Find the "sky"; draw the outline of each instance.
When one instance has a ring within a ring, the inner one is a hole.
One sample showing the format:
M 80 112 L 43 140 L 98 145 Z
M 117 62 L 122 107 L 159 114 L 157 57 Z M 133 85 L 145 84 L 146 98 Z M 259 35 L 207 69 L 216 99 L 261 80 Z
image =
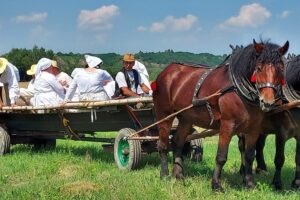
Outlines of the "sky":
M 1 0 L 0 25 L 0 55 L 8 52 L 13 48 L 26 48 L 30 49 L 35 45 L 58 52 L 69 53 L 109 53 L 113 52 L 121 54 L 125 53 L 152 52 L 170 50 L 197 53 L 209 53 L 217 55 L 227 54 L 231 52 L 229 45 L 249 45 L 254 39 L 258 42 L 261 38 L 282 46 L 288 39 L 290 43 L 289 53 L 300 54 L 300 0 L 263 0 L 259 1 L 237 0 L 218 1 L 214 0 L 89 0 Z

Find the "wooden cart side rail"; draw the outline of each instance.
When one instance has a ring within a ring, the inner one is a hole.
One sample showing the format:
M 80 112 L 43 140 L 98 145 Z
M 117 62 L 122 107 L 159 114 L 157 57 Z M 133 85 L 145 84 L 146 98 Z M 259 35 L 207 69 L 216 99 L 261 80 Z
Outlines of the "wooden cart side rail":
M 113 106 L 124 105 L 140 103 L 151 103 L 153 102 L 152 97 L 139 97 L 137 98 L 129 98 L 112 100 L 102 101 L 91 101 L 73 102 L 69 102 L 67 103 L 63 106 L 36 106 L 38 107 L 30 106 L 13 106 L 15 107 L 6 106 L 2 107 L 2 111 L 12 111 L 39 110 L 43 110 L 60 109 L 58 110 L 73 108 L 73 109 L 78 108 L 91 108 L 98 107 Z

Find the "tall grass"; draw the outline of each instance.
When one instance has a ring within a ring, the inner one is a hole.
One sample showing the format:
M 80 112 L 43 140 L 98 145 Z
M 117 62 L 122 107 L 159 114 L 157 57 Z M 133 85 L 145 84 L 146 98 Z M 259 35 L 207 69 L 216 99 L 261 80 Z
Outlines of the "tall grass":
M 273 159 L 275 151 L 274 144 L 274 136 L 269 136 L 265 150 L 266 161 L 269 169 L 269 173 L 265 175 L 255 175 L 257 186 L 253 191 L 248 191 L 243 185 L 241 176 L 239 174 L 240 156 L 238 151 L 236 138 L 231 142 L 229 156 L 222 175 L 222 183 L 225 189 L 225 194 L 218 194 L 212 193 L 210 183 L 215 161 L 217 138 L 215 137 L 204 139 L 204 160 L 200 163 L 195 163 L 185 159 L 185 171 L 186 179 L 183 181 L 177 181 L 173 178 L 166 180 L 160 180 L 159 175 L 160 168 L 159 163 L 159 155 L 155 153 L 143 156 L 141 169 L 134 171 L 122 171 L 118 170 L 114 162 L 113 153 L 104 152 L 99 142 L 97 143 L 59 140 L 57 146 L 54 150 L 50 150 L 34 151 L 31 146 L 21 145 L 13 146 L 11 154 L 0 157 L 0 199 L 97 199 L 256 199 L 299 199 L 299 191 L 293 191 L 290 186 L 293 178 L 294 172 L 295 141 L 291 140 L 286 144 L 286 159 L 282 174 L 284 186 L 284 190 L 280 192 L 274 191 L 271 184 L 274 168 Z M 171 157 L 170 155 L 169 163 L 171 168 Z

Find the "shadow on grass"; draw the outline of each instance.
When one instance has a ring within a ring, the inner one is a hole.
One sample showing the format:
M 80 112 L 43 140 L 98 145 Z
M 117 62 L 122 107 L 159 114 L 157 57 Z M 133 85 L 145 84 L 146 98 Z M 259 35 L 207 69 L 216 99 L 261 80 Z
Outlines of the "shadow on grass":
M 24 153 L 28 153 L 33 155 L 36 154 L 45 154 L 54 153 L 70 155 L 78 157 L 87 158 L 91 160 L 100 161 L 108 163 L 113 163 L 114 161 L 114 157 L 112 152 L 108 152 L 104 151 L 100 145 L 100 143 L 95 143 L 97 144 L 89 145 L 82 145 L 84 146 L 76 145 L 57 145 L 54 149 L 53 147 L 47 148 L 35 149 L 33 145 L 15 145 L 11 150 L 12 154 L 20 152 Z
M 43 154 L 56 153 L 70 155 L 85 158 L 88 156 L 95 161 L 99 161 L 109 163 L 114 163 L 114 156 L 112 152 L 105 152 L 100 146 L 98 142 L 96 146 L 95 143 L 91 145 L 58 145 L 56 148 L 52 149 L 33 150 L 32 146 L 28 145 L 17 145 L 12 148 L 12 153 L 25 152 L 32 154 Z M 184 163 L 184 167 L 185 177 L 198 177 L 207 181 L 207 184 L 210 184 L 213 171 L 211 160 L 204 160 L 198 163 L 193 162 L 185 158 Z M 226 185 L 225 189 L 244 190 L 246 185 L 243 182 L 243 177 L 239 173 L 239 169 L 223 170 L 221 182 Z M 271 183 L 272 181 L 275 169 L 274 166 L 269 166 L 269 170 L 268 174 L 254 174 L 254 180 L 256 184 L 256 189 L 260 191 L 269 190 L 274 191 Z M 282 170 L 282 175 L 283 191 L 276 191 L 276 194 L 281 194 L 283 195 L 290 191 L 296 191 L 291 188 L 291 183 L 294 177 L 294 168 L 290 166 L 284 166 Z M 152 153 L 150 154 L 143 154 L 140 165 L 141 166 L 137 169 L 142 171 L 145 166 L 148 166 L 156 168 L 160 168 L 160 158 L 158 153 Z M 172 156 L 173 155 L 169 154 L 168 159 L 170 174 L 172 171 Z

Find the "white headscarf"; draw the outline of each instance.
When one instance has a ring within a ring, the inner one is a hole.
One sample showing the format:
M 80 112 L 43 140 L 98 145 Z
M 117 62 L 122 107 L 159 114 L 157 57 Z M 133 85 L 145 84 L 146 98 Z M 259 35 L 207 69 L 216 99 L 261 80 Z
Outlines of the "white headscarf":
M 53 61 L 47 58 L 42 58 L 38 61 L 37 65 L 37 69 L 35 74 L 36 76 L 36 78 L 40 75 L 41 71 L 48 69 L 50 66 L 51 68 L 52 62 Z
M 94 56 L 86 55 L 85 54 L 85 58 L 87 65 L 88 63 L 88 66 L 92 68 L 97 66 L 103 62 L 100 58 Z
M 138 72 L 144 74 L 149 80 L 149 75 L 145 66 L 145 65 L 140 62 L 136 60 L 135 61 L 135 65 L 134 63 L 133 69 L 137 70 Z

